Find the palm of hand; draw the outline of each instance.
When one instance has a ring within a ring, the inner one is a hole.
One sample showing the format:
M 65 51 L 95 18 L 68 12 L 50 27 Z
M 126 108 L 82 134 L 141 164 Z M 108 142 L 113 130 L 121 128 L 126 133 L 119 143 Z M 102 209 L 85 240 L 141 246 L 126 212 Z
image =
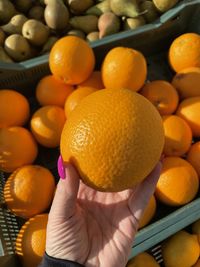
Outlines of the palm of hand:
M 138 226 L 138 222 L 153 192 L 160 173 L 161 165 L 158 165 L 146 179 L 132 190 L 127 190 L 116 193 L 105 193 L 94 190 L 80 182 L 80 178 L 72 167 L 71 172 L 68 178 L 59 182 L 57 188 L 56 194 L 50 211 L 47 229 L 47 234 L 46 251 L 48 255 L 57 258 L 71 260 L 82 264 L 86 267 L 125 267 L 133 242 Z
M 77 203 L 72 216 L 67 220 L 63 218 L 62 226 L 61 230 L 52 237 L 54 239 L 54 243 L 57 243 L 60 253 L 59 258 L 73 259 L 73 260 L 83 264 L 88 267 L 109 266 L 126 266 L 127 258 L 131 247 L 136 230 L 137 221 L 132 214 L 129 205 L 129 197 L 133 190 L 128 190 L 118 193 L 105 193 L 96 191 L 88 187 L 81 183 L 78 194 Z

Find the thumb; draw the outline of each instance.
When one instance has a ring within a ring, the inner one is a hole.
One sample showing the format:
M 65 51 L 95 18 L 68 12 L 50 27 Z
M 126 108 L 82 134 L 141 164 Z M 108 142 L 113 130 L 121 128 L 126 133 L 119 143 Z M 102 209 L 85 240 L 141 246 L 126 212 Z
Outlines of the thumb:
M 76 203 L 79 186 L 80 178 L 78 173 L 75 168 L 72 164 L 67 163 L 67 165 L 65 165 L 65 179 L 60 179 L 58 183 L 56 191 L 49 215 L 49 220 L 53 219 L 57 221 L 57 222 L 61 222 L 65 221 L 71 217 L 75 213 L 76 207 Z

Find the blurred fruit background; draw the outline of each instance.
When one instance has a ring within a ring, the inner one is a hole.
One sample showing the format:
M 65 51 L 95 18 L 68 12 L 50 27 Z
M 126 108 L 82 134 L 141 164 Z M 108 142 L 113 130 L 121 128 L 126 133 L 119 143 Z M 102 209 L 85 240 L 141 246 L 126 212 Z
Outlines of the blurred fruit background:
M 16 215 L 21 229 L 16 241 L 16 252 L 23 267 L 30 266 L 36 267 L 44 252 L 44 243 L 47 219 L 48 213 L 53 197 L 58 179 L 56 164 L 59 153 L 59 147 L 62 129 L 84 99 L 99 91 L 112 89 L 117 90 L 125 87 L 139 94 L 152 103 L 161 117 L 164 131 L 164 146 L 162 158 L 163 165 L 161 174 L 155 192 L 147 206 L 139 225 L 141 233 L 147 227 L 190 203 L 199 198 L 200 152 L 199 144 L 200 130 L 199 118 L 200 114 L 200 91 L 199 87 L 200 59 L 199 55 L 200 47 L 200 35 L 193 32 L 188 32 L 174 37 L 164 56 L 159 59 L 171 74 L 162 79 L 155 79 L 156 74 L 152 75 L 149 66 L 149 60 L 142 52 L 131 47 L 116 47 L 108 51 L 101 62 L 101 66 L 96 65 L 96 59 L 88 45 L 88 43 L 79 37 L 65 37 L 57 41 L 51 47 L 49 64 L 51 71 L 38 80 L 33 89 L 27 87 L 25 92 L 20 92 L 19 88 L 1 88 L 0 93 L 0 169 L 6 180 L 3 192 L 5 202 L 0 204 L 9 209 L 12 214 Z M 126 266 L 145 266 L 186 267 L 199 266 L 199 221 L 196 221 L 193 225 L 176 233 L 160 244 L 163 263 L 156 263 L 151 251 L 137 255 Z M 44 7 L 55 4 L 54 1 L 33 2 L 31 7 Z M 25 37 L 30 46 L 37 47 L 36 42 L 29 40 Z M 63 55 L 59 62 L 55 61 L 57 54 Z M 108 66 L 114 63 L 116 67 L 115 71 Z M 63 63 L 66 66 L 64 72 L 60 67 Z M 97 4 L 102 4 L 107 1 L 102 1 Z M 52 23 L 52 27 L 59 27 Z M 82 59 L 81 64 L 77 57 Z M 63 2 L 62 5 L 70 5 Z M 58 0 L 58 5 L 62 3 Z M 182 254 L 184 250 L 184 258 Z

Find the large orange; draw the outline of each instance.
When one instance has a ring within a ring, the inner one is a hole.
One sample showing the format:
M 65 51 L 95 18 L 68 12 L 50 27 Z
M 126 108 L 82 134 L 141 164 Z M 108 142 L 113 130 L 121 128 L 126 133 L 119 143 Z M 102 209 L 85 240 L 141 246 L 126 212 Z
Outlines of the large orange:
M 200 137 L 200 97 L 193 97 L 185 99 L 183 101 L 179 103 L 178 110 L 177 108 L 176 114 L 186 120 L 192 131 L 194 137 Z
M 45 106 L 38 109 L 33 115 L 31 119 L 31 130 L 36 139 L 38 143 L 46 147 L 52 148 L 55 147 L 59 146 L 61 133 L 66 119 L 65 114 L 63 109 L 57 106 L 49 105 L 51 106 Z
M 93 71 L 91 75 L 90 75 L 88 79 L 81 83 L 80 84 L 81 87 L 92 87 L 98 89 L 103 89 L 104 87 L 102 80 L 101 73 L 100 71 Z
M 195 170 L 190 163 L 182 158 L 178 157 L 165 157 L 163 160 L 163 165 L 161 173 L 156 188 L 155 194 L 158 199 L 165 204 L 171 206 L 178 206 L 183 205 L 189 202 L 194 199 L 198 191 L 199 187 L 199 179 L 197 174 Z
M 41 106 L 48 105 L 56 105 L 64 108 L 64 104 L 67 97 L 72 93 L 74 89 L 72 85 L 68 85 L 55 78 L 53 75 L 49 75 L 42 78 L 37 85 L 36 90 L 36 97 Z
M 163 116 L 163 124 L 164 128 L 165 136 L 164 154 L 168 156 L 181 156 L 185 154 L 189 149 L 192 143 L 192 132 L 190 127 L 185 120 L 184 120 L 180 117 L 176 115 L 171 115 L 167 116 Z
M 25 218 L 29 218 L 46 211 L 51 203 L 55 189 L 55 183 L 54 178 L 50 171 L 44 167 L 37 165 L 28 165 L 18 169 L 10 175 L 6 182 L 4 189 L 4 198 L 6 203 L 8 207 L 12 212 L 18 216 Z
M 68 84 L 72 84 L 73 85 L 81 83 L 89 77 L 93 71 L 95 64 L 95 58 L 94 53 L 92 49 L 86 41 L 78 37 L 74 36 L 68 36 L 60 39 L 55 43 L 50 52 L 49 59 L 49 63 L 50 69 L 53 75 L 62 81 Z
M 30 113 L 30 109 L 28 101 L 23 95 L 13 90 L 8 90 L 4 89 L 6 90 L 0 90 L 0 128 L 4 127 L 15 126 L 23 126 L 27 121 L 29 117 Z
M 16 253 L 18 256 L 22 264 L 22 267 L 38 267 L 39 263 L 40 263 L 45 252 L 46 238 L 46 230 L 47 226 L 48 214 L 42 214 L 31 218 L 23 225 L 18 234 L 16 241 Z
M 160 266 L 156 261 L 153 256 L 146 252 L 142 252 L 131 259 L 129 260 L 126 266 L 127 267 L 158 267 Z
M 126 88 L 131 89 L 134 91 L 138 91 L 143 85 L 146 79 L 147 73 L 147 65 L 146 60 L 142 53 L 138 51 L 131 48 L 121 47 L 115 47 L 108 52 L 105 57 L 102 64 L 101 70 L 102 74 L 102 78 L 105 88 L 111 88 L 115 89 Z
M 200 67 L 200 35 L 195 33 L 186 33 L 179 36 L 175 39 L 173 41 L 170 46 L 168 55 L 169 63 L 174 71 L 178 72 L 186 68 L 193 67 Z
M 188 152 L 186 156 L 187 161 L 191 163 L 191 164 L 195 169 L 199 176 L 200 178 L 200 141 L 196 141 L 198 142 L 193 143 Z
M 158 110 L 161 115 L 169 115 L 173 113 L 176 109 L 177 108 L 179 99 L 178 94 L 176 90 L 169 82 L 161 80 L 157 80 L 155 81 L 149 82 L 144 85 L 140 92 L 140 93 L 153 103 Z
M 146 98 L 131 90 L 122 88 L 117 90 L 113 89 L 104 89 L 96 91 L 83 99 L 79 105 L 75 108 L 64 127 L 61 137 L 61 152 L 64 162 L 71 161 L 77 168 L 84 182 L 90 186 L 101 191 L 120 191 L 129 188 L 143 180 L 152 170 L 158 161 L 162 152 L 164 141 L 164 134 L 162 120 L 157 110 Z
M 22 127 L 10 127 L 8 128 L 4 128 L 0 129 L 0 170 L 3 171 L 7 172 L 11 172 L 22 166 L 33 163 L 37 156 L 38 150 L 37 144 L 35 140 L 30 131 Z
M 155 214 L 156 212 L 156 200 L 154 195 L 151 196 L 153 197 L 151 197 L 147 206 L 145 209 L 141 219 L 140 218 L 139 224 L 139 228 L 141 228 L 147 225 L 151 220 Z
M 77 88 L 79 89 L 74 90 L 74 91 L 66 100 L 64 108 L 67 119 L 70 114 L 80 102 L 83 98 L 90 94 L 96 92 L 94 91 L 98 90 L 92 87 L 81 87 L 81 86 Z
M 183 230 L 180 231 L 173 235 L 165 241 L 164 242 L 162 246 L 162 254 L 165 266 L 166 267 L 190 267 L 194 264 L 195 264 L 198 259 L 200 254 L 198 240 L 196 235 L 192 235 L 187 232 Z
M 180 71 L 174 76 L 172 80 L 172 84 L 177 90 L 179 94 L 181 99 L 185 98 L 192 97 L 200 96 L 200 67 L 189 67 L 191 68 L 187 68 Z

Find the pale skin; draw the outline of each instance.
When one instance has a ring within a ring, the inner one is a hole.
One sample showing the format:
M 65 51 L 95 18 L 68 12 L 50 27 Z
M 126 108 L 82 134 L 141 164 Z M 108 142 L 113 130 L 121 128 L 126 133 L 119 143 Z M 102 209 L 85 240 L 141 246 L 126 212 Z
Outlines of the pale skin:
M 161 163 L 159 162 L 149 176 L 140 184 L 131 189 L 115 193 L 107 193 L 97 191 L 87 186 L 82 182 L 75 168 L 69 164 L 65 167 L 66 179 L 60 179 L 49 215 L 47 230 L 46 252 L 50 256 L 60 259 L 64 259 L 74 261 L 84 265 L 86 267 L 125 267 L 129 257 L 135 235 L 138 229 L 138 223 L 149 200 L 155 189 L 161 170 Z

